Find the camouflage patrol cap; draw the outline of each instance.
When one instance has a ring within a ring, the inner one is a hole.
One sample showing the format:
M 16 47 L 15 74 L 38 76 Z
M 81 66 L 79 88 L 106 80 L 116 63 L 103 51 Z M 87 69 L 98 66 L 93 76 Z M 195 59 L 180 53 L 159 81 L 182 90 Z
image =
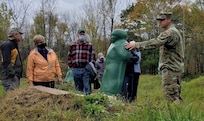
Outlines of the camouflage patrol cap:
M 164 20 L 170 18 L 171 18 L 172 12 L 162 12 L 157 16 L 157 20 Z
M 10 37 L 17 33 L 23 34 L 23 32 L 19 29 L 21 28 L 11 28 L 8 33 L 8 37 Z

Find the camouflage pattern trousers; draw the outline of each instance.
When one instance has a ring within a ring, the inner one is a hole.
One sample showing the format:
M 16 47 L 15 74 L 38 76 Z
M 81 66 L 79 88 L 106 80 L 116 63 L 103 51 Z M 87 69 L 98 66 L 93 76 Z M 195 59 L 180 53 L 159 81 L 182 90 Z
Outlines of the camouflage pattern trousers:
M 174 72 L 168 69 L 163 69 L 162 72 L 162 84 L 164 93 L 164 97 L 169 101 L 174 102 L 180 102 L 178 103 L 182 102 L 182 99 L 180 93 L 181 95 L 181 72 Z

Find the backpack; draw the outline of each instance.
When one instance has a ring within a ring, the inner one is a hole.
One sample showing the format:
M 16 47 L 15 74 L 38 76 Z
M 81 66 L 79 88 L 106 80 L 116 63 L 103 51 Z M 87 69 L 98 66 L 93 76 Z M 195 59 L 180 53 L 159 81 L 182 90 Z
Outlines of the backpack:
M 91 80 L 96 78 L 97 74 L 97 71 L 93 63 L 91 62 L 89 62 L 85 67 L 85 68 L 88 72 Z
M 97 70 L 92 62 L 89 62 L 85 67 L 86 70 L 88 71 L 90 79 L 89 82 L 94 84 L 94 89 L 99 89 L 100 88 L 100 84 L 99 81 L 97 77 Z

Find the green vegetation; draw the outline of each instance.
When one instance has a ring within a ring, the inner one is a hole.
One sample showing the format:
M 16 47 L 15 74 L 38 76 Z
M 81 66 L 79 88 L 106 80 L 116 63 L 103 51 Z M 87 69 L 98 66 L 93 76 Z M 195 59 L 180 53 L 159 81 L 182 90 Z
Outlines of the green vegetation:
M 59 121 L 85 121 L 121 121 L 125 120 L 132 121 L 204 121 L 204 93 L 204 76 L 201 76 L 191 80 L 192 81 L 183 81 L 182 88 L 182 96 L 184 100 L 183 104 L 173 104 L 165 101 L 162 96 L 161 77 L 157 76 L 147 75 L 142 75 L 140 78 L 137 102 L 129 103 L 123 102 L 118 95 L 118 97 L 109 97 L 99 93 L 99 90 L 93 90 L 93 95 L 83 96 L 78 92 L 74 90 L 74 87 L 73 83 L 64 83 L 61 85 L 57 85 L 57 89 L 67 90 L 71 93 L 69 95 L 65 95 L 57 96 L 41 92 L 31 88 L 28 88 L 26 84 L 26 80 L 22 80 L 21 88 L 12 92 L 8 92 L 5 96 L 3 90 L 1 85 L 0 87 L 1 93 L 0 102 L 0 120 L 15 120 L 19 120 L 54 121 L 52 120 Z

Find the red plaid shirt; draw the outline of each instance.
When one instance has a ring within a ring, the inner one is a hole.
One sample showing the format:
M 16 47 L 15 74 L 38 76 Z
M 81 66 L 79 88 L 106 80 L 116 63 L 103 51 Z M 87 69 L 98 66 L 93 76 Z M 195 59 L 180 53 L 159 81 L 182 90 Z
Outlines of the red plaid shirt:
M 95 54 L 92 44 L 88 42 L 85 41 L 81 43 L 77 42 L 75 42 L 70 46 L 70 50 L 68 56 L 68 66 L 71 68 L 81 68 L 85 67 L 87 63 L 92 61 L 93 62 L 95 63 Z

